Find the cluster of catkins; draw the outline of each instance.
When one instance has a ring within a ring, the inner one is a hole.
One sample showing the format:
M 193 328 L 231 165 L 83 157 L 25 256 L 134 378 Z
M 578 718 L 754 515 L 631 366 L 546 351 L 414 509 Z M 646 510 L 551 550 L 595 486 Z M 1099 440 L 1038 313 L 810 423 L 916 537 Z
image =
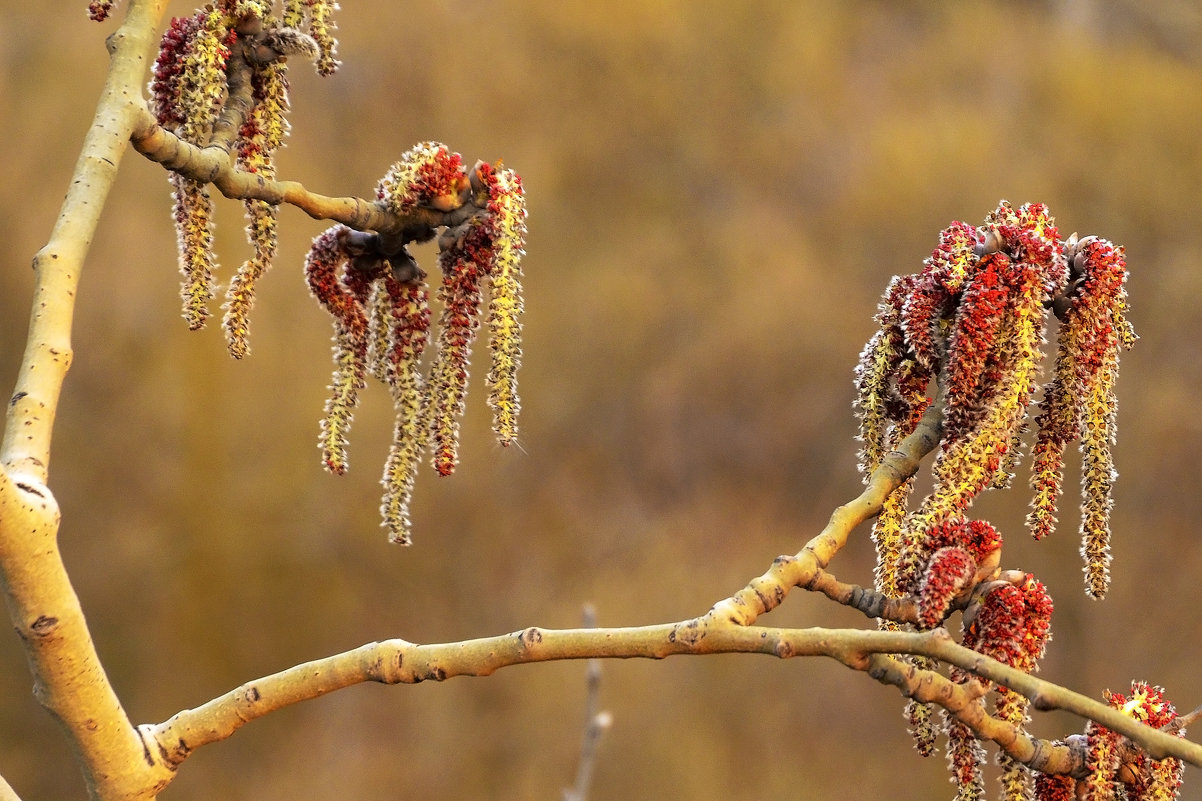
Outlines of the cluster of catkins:
M 1037 775 L 1034 790 L 1036 801 L 1173 801 L 1180 795 L 1184 763 L 1176 758 L 1153 759 L 1112 730 L 1091 721 L 1086 726 L 1084 734 L 1070 737 L 1085 748 L 1086 776 L 1079 778 L 1066 775 Z M 1174 706 L 1165 699 L 1163 688 L 1136 681 L 1132 682 L 1129 694 L 1106 692 L 1105 699 L 1109 706 L 1151 727 L 1169 731 L 1182 738 L 1185 732 Z
M 1014 208 L 1004 200 L 980 227 L 958 222 L 947 228 L 921 272 L 895 278 L 887 290 L 878 315 L 880 328 L 863 351 L 856 373 L 862 439 L 861 470 L 867 477 L 899 442 L 914 430 L 934 396 L 942 406 L 941 442 L 933 467 L 934 488 L 915 510 L 906 510 L 908 483 L 890 497 L 875 531 L 880 553 L 878 578 L 882 591 L 894 593 L 899 566 L 914 563 L 930 530 L 963 514 L 982 490 L 1009 485 L 1042 362 L 1045 324 L 1051 310 L 1061 319 L 1054 378 L 1043 387 L 1034 451 L 1033 508 L 1027 522 L 1038 539 L 1054 529 L 1066 444 L 1078 441 L 1083 459 L 1082 543 L 1088 593 L 1101 598 L 1108 586 L 1109 535 L 1116 402 L 1113 391 L 1120 352 L 1136 339 L 1127 318 L 1123 249 L 1096 237 L 1060 239 L 1052 217 L 1041 203 Z
M 521 179 L 511 170 L 480 162 L 467 171 L 458 155 L 439 143 L 425 142 L 409 150 L 378 184 L 378 202 L 402 216 L 422 206 L 450 213 L 463 208 L 474 210 L 459 224 L 445 230 L 439 239 L 441 282 L 438 297 L 441 307 L 436 350 L 425 375 L 420 364 L 429 337 L 430 314 L 425 276 L 402 245 L 390 247 L 383 237 L 334 226 L 316 238 L 305 266 L 311 291 L 334 319 L 334 375 L 322 425 L 321 443 L 324 465 L 335 474 L 345 472 L 347 434 L 360 389 L 370 373 L 390 387 L 397 413 L 394 441 L 384 473 L 383 521 L 393 541 L 407 543 L 410 537 L 409 505 L 416 467 L 428 447 L 440 475 L 451 475 L 458 461 L 459 420 L 463 412 L 470 351 L 480 324 L 484 287 L 489 291 L 485 320 L 490 333 L 491 366 L 486 378 L 495 434 L 503 446 L 516 440 L 519 403 L 515 376 L 520 363 L 521 311 L 520 260 L 523 254 L 526 211 Z
M 174 18 L 162 39 L 150 88 L 152 110 L 160 125 L 190 144 L 201 147 L 218 146 L 230 153 L 237 170 L 275 179 L 275 155 L 289 133 L 287 59 L 292 54 L 316 60 L 317 73 L 327 76 L 337 70 L 332 14 L 338 7 L 334 0 L 285 0 L 281 17 L 274 16 L 272 0 L 218 0 L 188 17 Z M 175 220 L 179 246 L 184 318 L 191 329 L 203 327 L 208 317 L 208 302 L 214 294 L 213 205 L 206 184 L 172 172 Z M 253 305 L 256 282 L 270 266 L 277 246 L 277 205 L 254 199 L 244 201 L 248 220 L 247 235 L 254 254 L 238 268 L 228 287 L 223 325 L 231 355 L 240 358 L 248 353 L 248 317 Z M 109 3 L 92 12 L 101 18 L 109 12 Z
M 369 373 L 389 386 L 398 413 L 394 442 L 385 470 L 382 516 L 393 542 L 410 542 L 409 504 L 416 465 L 427 448 L 440 475 L 449 475 L 457 465 L 459 424 L 467 385 L 469 353 L 481 320 L 482 291 L 487 289 L 491 363 L 487 379 L 496 435 L 503 446 L 516 440 L 519 404 L 515 378 L 520 361 L 521 311 L 520 263 L 525 239 L 525 200 L 520 178 L 511 170 L 481 162 L 466 170 L 460 156 L 439 143 L 423 142 L 404 154 L 377 185 L 376 207 L 395 223 L 387 230 L 365 233 L 338 224 L 317 237 L 306 262 L 306 275 L 313 294 L 334 318 L 335 370 L 320 437 L 324 466 L 336 474 L 347 470 L 346 439 L 359 394 Z M 188 17 L 174 18 L 162 39 L 150 86 L 151 109 L 160 125 L 191 145 L 228 153 L 235 171 L 275 179 L 275 154 L 288 134 L 287 56 L 300 55 L 315 60 L 318 73 L 328 75 L 337 69 L 332 18 L 335 0 L 285 0 L 277 17 L 272 0 L 217 0 Z M 172 172 L 185 319 L 191 329 L 203 327 L 214 291 L 213 206 L 206 183 Z M 246 199 L 251 257 L 242 264 L 228 285 L 223 324 L 230 353 L 239 359 L 248 353 L 249 318 L 257 281 L 271 265 L 277 247 L 277 204 Z M 437 228 L 444 229 L 439 239 L 442 280 L 437 345 L 427 376 L 419 368 L 431 326 L 425 277 L 404 245 L 434 237 Z M 94 19 L 105 19 L 114 3 L 93 1 L 88 8 Z
M 481 323 L 484 290 L 488 293 L 486 320 L 492 361 L 487 378 L 494 431 L 503 446 L 517 438 L 522 288 L 519 271 L 525 242 L 525 196 L 517 172 L 481 161 L 468 171 L 459 155 L 437 142 L 423 142 L 405 154 L 377 184 L 375 207 L 388 222 L 378 231 L 363 232 L 338 224 L 315 239 L 305 267 L 310 289 L 334 319 L 334 376 L 321 427 L 322 462 L 335 475 L 346 471 L 346 437 L 361 389 L 369 373 L 389 387 L 397 413 L 397 424 L 383 479 L 382 519 L 393 541 L 410 542 L 409 505 L 417 462 L 428 449 L 440 474 L 449 476 L 458 462 L 459 420 L 463 413 L 470 351 Z M 272 0 L 216 0 L 188 17 L 175 17 L 162 37 L 150 87 L 150 106 L 158 124 L 191 145 L 227 155 L 234 171 L 275 179 L 275 155 L 288 133 L 287 56 L 298 55 L 316 60 L 316 71 L 326 76 L 337 70 L 332 14 L 339 6 L 334 0 L 284 0 L 278 17 Z M 171 172 L 185 319 L 193 329 L 203 327 L 214 292 L 213 205 L 206 183 Z M 226 295 L 224 329 L 232 356 L 248 355 L 249 319 L 257 282 L 272 263 L 276 247 L 276 203 L 250 199 L 245 202 L 252 256 L 234 274 Z M 431 328 L 426 277 L 404 245 L 434 237 L 439 228 L 440 316 L 435 352 L 426 375 L 420 366 Z M 91 18 L 106 19 L 114 1 L 93 0 L 88 6 Z
M 953 222 L 919 273 L 895 278 L 886 291 L 877 319 L 881 326 L 865 348 L 856 371 L 857 403 L 860 414 L 861 470 L 867 479 L 922 422 L 934 420 L 939 439 L 930 493 L 912 510 L 907 502 L 914 482 L 907 481 L 887 498 L 872 531 L 877 550 L 876 589 L 888 596 L 913 598 L 918 628 L 939 627 L 954 608 L 964 609 L 962 644 L 1026 673 L 1035 670 L 1050 636 L 1052 603 L 1043 584 L 1029 574 L 999 571 L 1001 537 L 991 524 L 966 518 L 973 499 L 985 489 L 1010 485 L 1036 391 L 1047 319 L 1052 312 L 1060 321 L 1054 373 L 1038 401 L 1031 484 L 1035 494 L 1027 525 L 1037 539 L 1055 528 L 1065 445 L 1077 442 L 1083 459 L 1081 532 L 1087 593 L 1101 598 L 1107 590 L 1116 403 L 1114 390 L 1120 352 L 1136 340 L 1127 318 L 1126 271 L 1122 248 L 1096 237 L 1060 239 L 1053 218 L 1041 203 L 1015 208 L 1005 201 L 979 226 Z M 1084 736 L 1089 773 L 1086 778 L 1040 774 L 1001 755 L 1003 797 L 1007 799 L 1172 799 L 1179 791 L 1181 762 L 1171 759 L 1156 762 L 1133 750 L 1114 733 L 1091 722 Z M 959 800 L 984 798 L 984 751 L 971 728 L 948 716 L 936 727 L 930 706 L 910 703 L 906 710 L 920 753 L 931 754 L 937 732 L 946 734 L 948 759 Z M 1154 726 L 1165 727 L 1175 716 L 1159 689 L 1136 682 L 1130 698 L 1108 693 L 1111 705 Z M 992 715 L 1021 729 L 1027 721 L 1027 699 L 1003 687 L 983 687 L 993 691 Z M 950 678 L 960 684 L 982 680 L 956 668 Z M 916 658 L 916 668 L 933 668 L 927 660 Z

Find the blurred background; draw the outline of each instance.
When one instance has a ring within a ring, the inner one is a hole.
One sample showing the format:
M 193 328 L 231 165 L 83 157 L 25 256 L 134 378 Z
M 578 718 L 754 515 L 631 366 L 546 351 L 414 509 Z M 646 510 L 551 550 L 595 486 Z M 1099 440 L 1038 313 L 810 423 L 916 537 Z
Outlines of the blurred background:
M 579 623 L 583 604 L 595 603 L 602 626 L 664 622 L 698 615 L 815 535 L 836 506 L 857 494 L 851 372 L 890 276 L 917 270 L 950 220 L 980 221 L 1000 200 L 1047 202 L 1064 233 L 1101 234 L 1127 247 L 1137 348 L 1123 357 L 1112 592 L 1100 603 L 1083 596 L 1073 469 L 1057 535 L 1036 545 L 1023 532 L 1027 480 L 976 505 L 1008 538 L 1002 565 L 1036 571 L 1056 599 L 1054 638 L 1041 675 L 1095 697 L 1139 678 L 1163 685 L 1182 712 L 1202 702 L 1198 672 L 1201 497 L 1190 477 L 1202 450 L 1199 198 L 1202 185 L 1202 11 L 1193 2 L 765 2 L 444 0 L 403 4 L 346 2 L 339 16 L 342 70 L 329 80 L 293 65 L 293 132 L 279 172 L 327 195 L 368 195 L 392 161 L 418 140 L 443 140 L 471 161 L 502 159 L 523 176 L 530 204 L 521 450 L 494 445 L 484 401 L 482 344 L 468 401 L 461 467 L 452 480 L 418 476 L 412 548 L 391 547 L 378 523 L 379 477 L 391 435 L 391 401 L 379 385 L 365 391 L 352 433 L 350 474 L 337 479 L 321 471 L 315 437 L 331 369 L 329 319 L 305 290 L 301 265 L 310 240 L 327 226 L 285 208 L 277 267 L 260 284 L 249 359 L 229 359 L 217 325 L 190 335 L 180 317 L 169 191 L 162 169 L 128 153 L 83 274 L 74 333 L 75 355 L 57 426 L 51 484 L 64 512 L 61 545 L 110 674 L 134 722 L 158 722 L 253 678 L 376 640 L 446 641 Z M 605 663 L 601 703 L 615 718 L 601 749 L 592 799 L 951 798 L 943 757 L 923 761 L 911 748 L 896 691 L 826 660 L 729 656 Z M 561 663 L 506 669 L 488 679 L 395 687 L 361 686 L 275 714 L 192 756 L 164 798 L 556 799 L 573 778 L 584 714 L 585 664 Z M 0 385 L 11 387 L 24 345 L 34 253 L 47 239 L 105 75 L 108 24 L 91 24 L 76 3 L 9 3 L 0 17 Z M 0 771 L 25 799 L 84 797 L 57 727 L 35 703 L 17 639 L 0 637 Z M 796 591 L 765 625 L 871 626 L 859 615 Z M 240 203 L 221 202 L 216 235 L 224 282 L 246 255 Z M 833 565 L 844 580 L 871 582 L 872 550 L 864 530 Z M 1042 737 L 1067 736 L 1083 724 L 1066 716 L 1037 714 L 1031 728 Z M 1202 774 L 1189 769 L 1183 798 L 1202 798 Z M 418 256 L 436 276 L 431 247 Z

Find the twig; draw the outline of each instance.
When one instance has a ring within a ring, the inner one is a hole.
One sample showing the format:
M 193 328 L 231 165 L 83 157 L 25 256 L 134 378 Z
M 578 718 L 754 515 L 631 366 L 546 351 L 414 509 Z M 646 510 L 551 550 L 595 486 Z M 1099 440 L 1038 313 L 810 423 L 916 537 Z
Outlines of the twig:
M 563 801 L 586 801 L 591 784 L 600 739 L 612 724 L 612 715 L 607 711 L 599 711 L 601 672 L 601 660 L 591 657 L 587 662 L 586 673 L 586 714 L 576 778 L 573 787 L 563 791 Z M 592 629 L 596 624 L 595 608 L 588 603 L 583 610 L 583 627 Z

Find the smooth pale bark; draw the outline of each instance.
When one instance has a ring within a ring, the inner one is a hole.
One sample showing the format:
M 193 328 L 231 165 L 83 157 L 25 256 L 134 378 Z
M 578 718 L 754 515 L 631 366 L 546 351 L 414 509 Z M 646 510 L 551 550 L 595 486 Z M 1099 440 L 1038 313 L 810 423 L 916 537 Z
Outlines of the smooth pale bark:
M 48 485 L 52 432 L 62 384 L 72 360 L 71 330 L 76 291 L 89 246 L 136 121 L 144 107 L 142 89 L 166 2 L 159 0 L 131 1 L 125 23 L 108 40 L 112 66 L 50 240 L 34 257 L 36 279 L 26 351 L 8 407 L 0 464 L 0 579 L 12 622 L 25 647 L 34 681 L 34 695 L 62 726 L 81 766 L 92 799 L 149 799 L 171 780 L 172 770 L 149 760 L 138 732 L 128 719 L 98 659 L 80 605 L 61 560 L 56 539 L 61 515 Z

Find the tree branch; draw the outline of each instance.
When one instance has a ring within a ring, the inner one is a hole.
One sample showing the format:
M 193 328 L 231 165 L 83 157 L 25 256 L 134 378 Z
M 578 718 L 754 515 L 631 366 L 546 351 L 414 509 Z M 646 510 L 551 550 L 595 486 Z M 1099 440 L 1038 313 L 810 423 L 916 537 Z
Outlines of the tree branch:
M 0 801 L 22 801 L 16 793 L 8 782 L 0 775 Z
M 917 472 L 922 459 L 938 445 L 942 435 L 945 400 L 941 391 L 923 416 L 915 430 L 898 445 L 872 473 L 862 494 L 835 510 L 825 528 L 796 555 L 777 557 L 769 571 L 752 581 L 742 590 L 717 604 L 703 617 L 689 622 L 688 629 L 693 632 L 702 631 L 719 621 L 751 626 L 761 615 L 777 607 L 793 587 L 807 587 L 845 544 L 852 531 L 863 522 L 879 514 L 886 497 Z
M 50 239 L 33 260 L 36 279 L 26 350 L 8 408 L 3 442 L 0 446 L 0 579 L 10 617 L 28 656 L 37 699 L 62 726 L 79 762 L 92 798 L 149 798 L 169 781 L 170 773 L 147 763 L 138 734 L 129 721 L 99 662 L 79 603 L 62 562 L 56 540 L 60 517 L 58 506 L 47 485 L 52 433 L 63 382 L 72 359 L 71 332 L 75 295 L 83 263 L 140 108 L 142 83 L 166 0 L 136 0 L 129 5 L 126 22 L 109 38 L 110 68 L 99 104 Z
M 149 110 L 139 107 L 137 119 L 129 137 L 134 149 L 150 160 L 198 182 L 211 184 L 227 198 L 244 200 L 255 199 L 276 205 L 285 204 L 295 206 L 313 218 L 337 222 L 359 231 L 373 231 L 387 237 L 412 238 L 412 233 L 444 226 L 452 227 L 461 223 L 480 210 L 469 203 L 449 212 L 423 207 L 415 208 L 410 215 L 394 214 L 376 202 L 356 197 L 335 198 L 308 191 L 300 182 L 272 180 L 262 175 L 235 169 L 227 145 L 219 143 L 201 147 L 189 143 L 159 125 Z
M 510 665 L 569 659 L 612 658 L 647 658 L 724 653 L 758 653 L 779 657 L 826 656 L 900 688 L 905 695 L 943 705 L 985 739 L 993 740 L 1017 760 L 1046 768 L 1076 769 L 1078 757 L 983 714 L 972 711 L 969 690 L 932 671 L 920 671 L 889 655 L 902 654 L 926 655 L 1003 685 L 1030 699 L 1037 710 L 1063 709 L 1098 722 L 1132 739 L 1156 758 L 1172 755 L 1202 767 L 1202 746 L 1150 728 L 1108 706 L 1022 672 L 955 643 L 943 629 L 921 632 L 767 628 L 726 625 L 709 629 L 703 638 L 678 638 L 682 623 L 637 627 L 561 630 L 530 628 L 500 636 L 450 643 L 423 645 L 397 640 L 368 644 L 342 654 L 306 663 L 246 684 L 195 709 L 182 711 L 161 724 L 141 726 L 144 738 L 155 745 L 156 756 L 174 770 L 194 749 L 229 737 L 243 725 L 275 710 L 359 683 L 410 684 L 459 676 L 485 676 Z

